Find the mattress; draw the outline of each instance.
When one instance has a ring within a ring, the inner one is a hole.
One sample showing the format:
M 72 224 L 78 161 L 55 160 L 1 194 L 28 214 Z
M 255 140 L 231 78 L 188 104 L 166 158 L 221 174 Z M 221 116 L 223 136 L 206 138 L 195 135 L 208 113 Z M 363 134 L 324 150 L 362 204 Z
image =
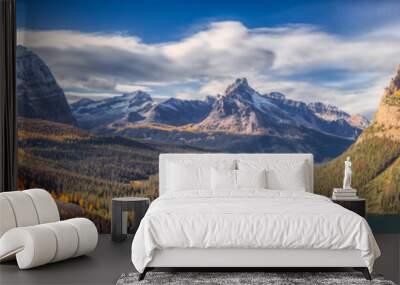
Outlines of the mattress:
M 141 222 L 132 244 L 132 261 L 137 271 L 142 272 L 153 258 L 156 250 L 177 248 L 182 249 L 241 249 L 310 249 L 359 250 L 367 267 L 372 271 L 374 260 L 381 254 L 367 222 L 360 216 L 332 202 L 326 197 L 306 192 L 250 189 L 249 190 L 215 196 L 200 195 L 195 191 L 173 192 L 164 194 L 153 202 Z

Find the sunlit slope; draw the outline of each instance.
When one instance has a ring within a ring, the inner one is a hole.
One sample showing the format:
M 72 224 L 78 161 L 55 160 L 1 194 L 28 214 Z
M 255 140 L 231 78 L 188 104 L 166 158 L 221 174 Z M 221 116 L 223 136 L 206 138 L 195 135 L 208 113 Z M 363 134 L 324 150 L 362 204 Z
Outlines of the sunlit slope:
M 315 170 L 315 192 L 327 195 L 331 194 L 332 188 L 337 187 L 341 187 L 344 167 L 343 164 L 346 156 L 351 156 L 353 164 L 353 181 L 352 186 L 358 189 L 359 196 L 367 198 L 368 210 L 369 213 L 400 213 L 400 98 L 400 66 L 395 75 L 392 79 L 389 85 L 385 90 L 381 100 L 379 108 L 371 125 L 359 136 L 357 140 L 350 148 L 337 158 L 327 163 L 317 166 Z

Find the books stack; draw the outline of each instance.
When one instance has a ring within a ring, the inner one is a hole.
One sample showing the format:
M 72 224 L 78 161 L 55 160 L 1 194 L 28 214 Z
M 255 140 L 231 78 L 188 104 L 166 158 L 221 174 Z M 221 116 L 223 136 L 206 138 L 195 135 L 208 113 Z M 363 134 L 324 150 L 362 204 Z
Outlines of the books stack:
M 334 188 L 332 195 L 332 199 L 339 200 L 347 200 L 358 199 L 357 192 L 357 190 L 355 189 L 350 189 Z

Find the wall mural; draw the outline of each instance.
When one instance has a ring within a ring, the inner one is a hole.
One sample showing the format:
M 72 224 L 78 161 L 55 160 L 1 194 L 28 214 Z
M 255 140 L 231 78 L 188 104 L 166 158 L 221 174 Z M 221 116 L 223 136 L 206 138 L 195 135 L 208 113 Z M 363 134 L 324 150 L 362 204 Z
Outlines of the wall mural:
M 38 187 L 46 188 L 57 200 L 63 217 L 82 215 L 92 218 L 101 232 L 110 232 L 110 198 L 117 196 L 132 195 L 156 198 L 158 194 L 158 154 L 165 152 L 229 152 L 236 153 L 281 152 L 312 152 L 317 163 L 315 170 L 315 192 L 330 196 L 333 188 L 342 186 L 344 158 L 351 156 L 353 164 L 353 184 L 360 196 L 368 199 L 368 214 L 400 214 L 400 71 L 396 68 L 400 55 L 399 17 L 393 12 L 400 8 L 400 2 L 361 2 L 310 1 L 302 5 L 293 1 L 274 3 L 259 1 L 206 1 L 187 3 L 183 1 L 24 1 L 18 0 L 17 90 L 18 107 L 19 189 Z

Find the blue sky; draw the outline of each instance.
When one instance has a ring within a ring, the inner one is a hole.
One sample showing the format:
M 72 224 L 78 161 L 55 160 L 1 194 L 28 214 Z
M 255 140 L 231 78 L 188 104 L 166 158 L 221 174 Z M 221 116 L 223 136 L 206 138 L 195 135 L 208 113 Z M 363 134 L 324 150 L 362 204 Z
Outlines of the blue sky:
M 19 43 L 29 46 L 44 59 L 67 94 L 83 97 L 110 96 L 137 89 L 143 89 L 158 97 L 174 96 L 191 99 L 201 98 L 208 94 L 222 93 L 225 86 L 236 77 L 245 76 L 259 92 L 282 91 L 289 97 L 309 102 L 316 100 L 334 104 L 349 111 L 372 112 L 376 107 L 384 86 L 398 63 L 400 12 L 400 1 L 185 1 L 171 0 L 167 1 L 77 0 L 17 0 L 17 21 L 19 32 Z
M 105 32 L 122 31 L 132 35 L 137 35 L 146 42 L 155 42 L 171 40 L 175 40 L 187 33 L 187 28 L 195 28 L 211 21 L 238 20 L 250 28 L 269 26 L 277 26 L 289 23 L 303 23 L 317 25 L 327 31 L 340 34 L 349 35 L 368 29 L 369 27 L 397 21 L 400 10 L 399 1 L 370 1 L 366 0 L 350 1 L 324 1 L 318 0 L 302 1 L 296 0 L 276 1 L 210 0 L 195 1 L 175 0 L 162 1 L 146 0 L 32 0 L 18 0 L 17 4 L 20 9 L 29 9 L 29 19 L 24 19 L 24 13 L 18 13 L 18 26 L 36 29 L 69 29 L 90 32 Z

